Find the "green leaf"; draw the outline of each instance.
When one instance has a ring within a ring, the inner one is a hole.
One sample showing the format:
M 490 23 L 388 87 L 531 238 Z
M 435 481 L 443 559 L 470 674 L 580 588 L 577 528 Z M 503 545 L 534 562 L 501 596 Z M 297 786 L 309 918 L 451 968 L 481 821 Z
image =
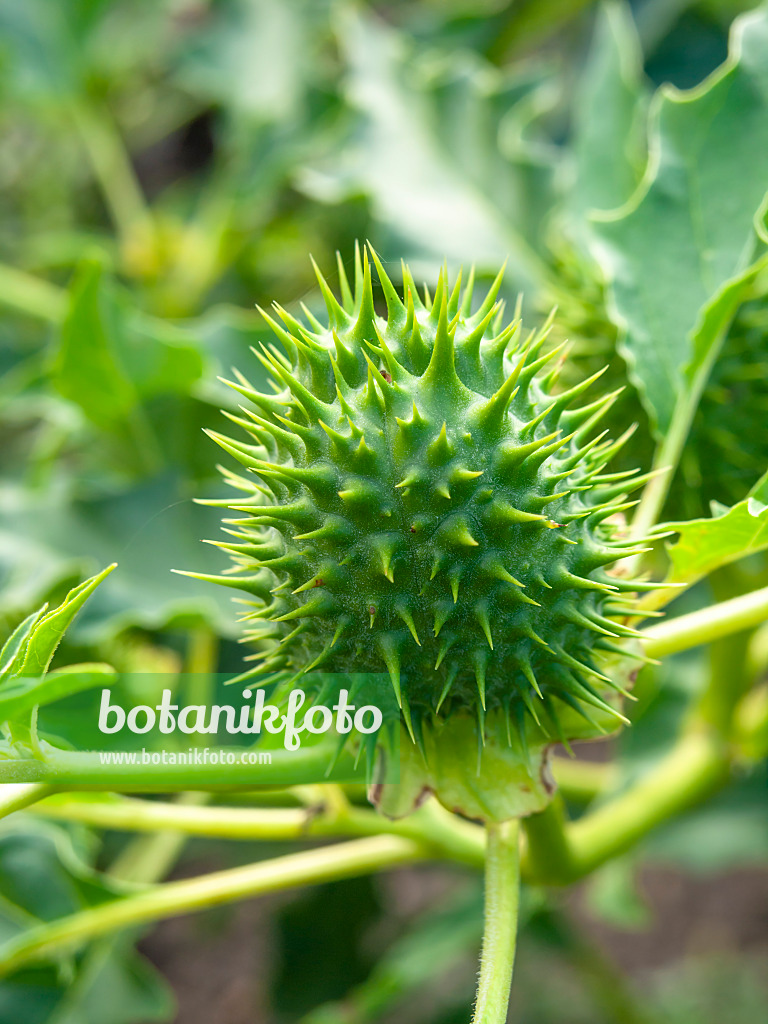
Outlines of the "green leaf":
M 92 642 L 109 637 L 132 624 L 149 629 L 161 628 L 173 621 L 178 625 L 205 622 L 226 635 L 236 633 L 234 607 L 229 594 L 213 584 L 206 585 L 172 574 L 171 569 L 193 566 L 201 572 L 218 573 L 222 567 L 217 549 L 201 543 L 200 537 L 215 535 L 220 526 L 219 511 L 193 503 L 188 483 L 174 475 L 165 475 L 125 493 L 77 497 L 53 488 L 38 494 L 8 485 L 0 489 L 0 611 L 16 616 L 39 603 L 48 590 L 61 581 L 93 571 L 93 565 L 117 559 L 121 568 L 110 587 L 96 593 L 74 627 L 78 642 Z M 219 484 L 209 491 L 214 497 L 228 494 Z
M 416 54 L 406 38 L 368 12 L 348 7 L 339 23 L 339 42 L 347 69 L 343 94 L 357 116 L 350 137 L 305 171 L 299 182 L 312 197 L 333 202 L 363 193 L 369 197 L 380 236 L 391 237 L 390 250 L 415 261 L 415 271 L 422 272 L 418 260 L 428 260 L 431 267 L 446 259 L 455 264 L 475 262 L 485 272 L 509 257 L 509 276 L 515 287 L 533 293 L 546 272 L 533 243 L 541 240 L 541 208 L 548 206 L 553 158 L 550 150 L 542 153 L 523 138 L 540 105 L 540 74 L 529 71 L 511 84 L 494 68 L 468 53 Z
M 0 652 L 0 681 L 15 674 L 21 666 L 24 658 L 29 638 L 35 625 L 46 611 L 47 605 L 37 611 L 32 613 L 14 629 Z
M 146 960 L 134 951 L 130 934 L 95 943 L 81 956 L 22 970 L 0 981 L 0 1024 L 126 1024 L 141 1024 L 172 1019 L 174 1001 L 168 986 Z M 94 848 L 75 843 L 65 827 L 15 816 L 4 822 L 0 834 L 0 935 L 3 942 L 40 923 L 71 914 L 120 897 L 126 890 L 107 876 L 94 871 L 90 861 Z
M 81 262 L 71 287 L 69 310 L 63 324 L 52 370 L 52 381 L 59 392 L 80 407 L 88 418 L 98 426 L 109 429 L 122 422 L 139 401 L 134 385 L 121 365 L 114 343 L 113 332 L 103 309 L 101 288 L 102 268 L 97 260 Z
M 125 296 L 120 295 L 104 277 L 101 262 L 95 258 L 81 262 L 71 287 L 69 310 L 63 324 L 53 362 L 52 380 L 59 393 L 74 402 L 97 427 L 110 430 L 128 426 L 133 432 L 135 443 L 140 444 L 142 439 L 137 429 L 135 410 L 140 403 L 157 394 L 187 393 L 204 372 L 203 357 L 189 334 L 171 324 L 140 314 Z
M 305 90 L 305 80 L 312 71 L 314 62 L 308 59 L 308 49 L 313 43 L 310 22 L 320 4 L 303 2 L 286 4 L 278 0 L 229 0 L 214 7 L 201 23 L 201 29 L 185 48 L 177 75 L 180 85 L 209 103 L 220 104 L 235 112 L 263 122 L 281 122 L 295 116 Z
M 662 524 L 658 530 L 673 530 L 679 534 L 676 543 L 666 546 L 671 565 L 665 582 L 689 586 L 718 568 L 746 556 L 768 548 L 768 506 L 754 497 L 749 498 L 711 518 L 690 520 L 686 522 Z M 669 599 L 669 593 L 660 590 L 643 601 L 643 606 L 652 607 Z
M 610 2 L 600 6 L 588 61 L 574 99 L 572 152 L 574 180 L 567 197 L 568 213 L 579 220 L 586 229 L 585 219 L 590 210 L 612 210 L 628 200 L 641 178 L 644 147 L 641 129 L 641 116 L 645 111 L 641 50 L 631 13 L 627 4 Z
M 611 316 L 624 332 L 621 349 L 656 429 L 662 435 L 669 429 L 677 405 L 697 402 L 695 380 L 713 358 L 744 289 L 764 259 L 766 235 L 763 206 L 768 186 L 768 13 L 764 7 L 738 20 L 733 27 L 729 60 L 698 88 L 684 94 L 670 87 L 661 90 L 654 103 L 651 120 L 650 157 L 645 179 L 627 205 L 594 225 L 593 253 L 610 283 Z
M 108 664 L 80 664 L 69 666 L 49 673 L 42 679 L 19 677 L 0 689 L 0 722 L 9 720 L 28 713 L 36 706 L 43 706 L 73 694 L 97 687 L 107 687 L 117 674 Z
M 116 566 L 112 564 L 98 574 L 71 590 L 61 605 L 42 616 L 31 629 L 25 643 L 23 659 L 15 674 L 19 676 L 41 676 L 45 674 L 55 651 L 67 628 L 83 605 L 96 588 L 113 570 Z

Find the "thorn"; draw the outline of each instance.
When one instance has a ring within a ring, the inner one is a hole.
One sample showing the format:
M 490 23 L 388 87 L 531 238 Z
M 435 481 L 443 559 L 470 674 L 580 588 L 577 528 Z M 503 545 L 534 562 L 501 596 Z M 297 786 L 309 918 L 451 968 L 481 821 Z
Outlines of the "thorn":
M 421 642 L 418 636 L 414 620 L 408 607 L 402 604 L 396 604 L 395 609 L 396 613 L 407 626 L 414 640 L 418 646 L 421 646 Z
M 483 604 L 478 604 L 475 608 L 475 617 L 481 627 L 491 650 L 493 650 L 493 643 L 491 629 L 486 606 Z

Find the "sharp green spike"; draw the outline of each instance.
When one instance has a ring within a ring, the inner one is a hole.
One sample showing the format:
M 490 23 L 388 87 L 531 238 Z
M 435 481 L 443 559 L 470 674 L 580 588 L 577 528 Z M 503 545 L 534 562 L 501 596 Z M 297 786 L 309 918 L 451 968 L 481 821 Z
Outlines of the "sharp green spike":
M 403 705 L 401 689 L 401 666 L 399 650 L 397 645 L 391 635 L 386 633 L 377 637 L 377 643 L 389 674 L 398 704 L 401 709 Z
M 372 339 L 375 334 L 375 313 L 372 282 L 370 268 L 370 263 L 366 253 L 362 258 L 362 280 L 359 298 L 356 293 L 356 319 L 350 333 L 359 341 Z
M 342 329 L 347 327 L 351 321 L 350 316 L 334 295 L 316 263 L 312 257 L 310 258 L 327 310 L 330 324 L 332 328 Z
M 442 627 L 448 619 L 453 611 L 453 607 L 445 603 L 442 603 L 435 608 L 434 615 L 433 635 L 436 637 L 438 636 Z
M 467 523 L 462 519 L 453 519 L 441 527 L 440 536 L 443 541 L 453 548 L 470 548 L 479 547 L 479 543 L 471 534 Z
M 473 263 L 470 269 L 461 304 L 460 311 L 464 319 L 468 319 L 471 314 L 472 301 L 475 278 L 475 267 Z
M 354 298 L 351 291 L 349 281 L 340 251 L 336 251 L 337 268 L 342 299 L 342 303 L 346 312 L 351 316 L 354 311 L 355 305 Z
M 441 708 L 452 687 L 458 672 L 458 666 L 454 666 L 447 675 L 443 686 L 437 701 L 434 713 L 439 714 Z
M 456 641 L 456 637 L 449 637 L 442 642 L 438 651 L 437 659 L 434 666 L 434 670 L 437 670 L 440 666 L 446 655 Z M 435 629 L 435 636 L 437 636 L 440 630 L 436 621 Z M 437 621 L 437 612 L 436 614 L 436 619 Z
M 447 435 L 446 422 L 444 421 L 437 438 L 430 443 L 427 448 L 427 458 L 430 464 L 437 467 L 442 466 L 452 458 L 455 451 L 455 447 L 449 440 Z
M 474 613 L 476 620 L 480 626 L 485 636 L 491 650 L 493 650 L 493 642 L 490 623 L 486 606 L 484 604 L 480 604 L 475 607 Z
M 485 297 L 480 307 L 472 317 L 470 321 L 473 326 L 480 322 L 495 305 L 502 284 L 506 266 L 506 261 L 494 280 Z
M 473 664 L 478 692 L 480 702 L 484 711 L 486 710 L 486 672 L 488 659 L 487 652 L 482 651 L 476 653 L 473 659 Z
M 388 323 L 395 326 L 405 321 L 406 309 L 385 270 L 378 255 L 368 241 L 368 251 L 377 271 L 380 284 L 387 304 Z
M 416 644 L 421 647 L 421 642 L 419 638 L 414 620 L 409 608 L 405 605 L 401 603 L 395 605 L 395 611 L 398 616 L 405 624 L 408 628 Z

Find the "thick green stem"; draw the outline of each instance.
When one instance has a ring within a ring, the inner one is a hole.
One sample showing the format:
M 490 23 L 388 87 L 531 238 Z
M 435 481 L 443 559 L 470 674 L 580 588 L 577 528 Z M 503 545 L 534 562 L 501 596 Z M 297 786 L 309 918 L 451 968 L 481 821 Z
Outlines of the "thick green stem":
M 165 918 L 253 896 L 303 885 L 352 877 L 419 860 L 424 857 L 423 848 L 407 840 L 393 836 L 379 836 L 311 850 L 197 877 L 163 884 L 33 928 L 7 943 L 0 950 L 0 975 L 10 974 L 28 963 L 77 948 L 93 938 L 131 926 L 147 924 Z
M 348 806 L 344 811 L 325 813 L 325 808 L 245 808 L 189 806 L 184 803 L 142 800 L 128 797 L 90 798 L 68 794 L 53 797 L 34 809 L 37 814 L 62 820 L 76 821 L 100 828 L 147 832 L 170 830 L 188 835 L 239 840 L 279 841 L 338 836 L 370 836 L 387 833 L 416 841 L 438 854 L 476 867 L 484 863 L 485 839 L 482 828 L 462 821 L 431 800 L 411 816 L 392 822 L 372 811 Z
M 718 789 L 727 778 L 730 754 L 716 735 L 706 730 L 685 735 L 664 759 L 642 779 L 626 791 L 567 827 L 574 878 L 583 876 L 632 847 L 654 828 L 702 801 Z M 535 872 L 536 866 L 531 864 L 528 869 Z
M 223 786 L 287 786 L 324 780 L 335 751 L 327 746 L 306 747 L 295 751 L 271 750 L 269 763 L 239 763 L 213 763 L 213 755 L 220 758 L 224 748 L 214 748 L 197 762 L 192 759 L 186 764 L 105 764 L 98 753 L 67 751 L 42 743 L 43 760 L 29 758 L 0 761 L 0 783 L 38 782 L 50 784 L 62 789 L 83 785 L 94 785 L 106 790 L 151 790 L 164 793 L 178 789 L 211 789 Z M 332 781 L 355 779 L 354 757 L 346 751 L 341 754 L 327 780 Z M 227 748 L 228 752 L 240 753 L 239 749 Z
M 563 803 L 557 794 L 546 809 L 523 820 L 523 824 L 526 841 L 526 863 L 535 866 L 536 877 L 542 883 L 560 884 L 571 876 L 573 869 L 572 859 Z
M 18 810 L 27 808 L 49 795 L 52 791 L 52 787 L 36 783 L 21 783 L 0 786 L 0 819 Z
M 488 836 L 485 875 L 485 921 L 477 996 L 473 1017 L 473 1024 L 504 1024 L 507 1017 L 516 943 L 519 897 L 519 835 L 518 822 L 514 820 L 499 824 L 489 824 L 487 830 Z
M 645 652 L 651 657 L 658 658 L 694 647 L 759 625 L 768 619 L 768 586 L 761 589 L 649 627 L 643 631 Z

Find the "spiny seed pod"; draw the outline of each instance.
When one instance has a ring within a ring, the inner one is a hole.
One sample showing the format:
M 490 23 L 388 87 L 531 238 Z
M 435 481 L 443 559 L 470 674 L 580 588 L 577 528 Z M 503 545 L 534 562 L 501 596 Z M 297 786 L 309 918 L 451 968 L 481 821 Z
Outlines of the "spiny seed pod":
M 634 551 L 617 526 L 626 493 L 641 481 L 633 473 L 608 473 L 605 466 L 626 438 L 612 442 L 594 430 L 616 395 L 577 405 L 597 375 L 560 394 L 554 392 L 561 350 L 545 351 L 548 327 L 525 335 L 518 319 L 502 327 L 501 273 L 473 313 L 471 276 L 464 290 L 441 272 L 434 297 L 420 297 L 408 267 L 403 266 L 404 296 L 402 300 L 371 249 L 386 305 L 386 317 L 376 314 L 369 258 L 356 253 L 353 290 L 339 260 L 340 302 L 317 271 L 330 322 L 322 324 L 306 309 L 306 325 L 276 305 L 281 324 L 264 314 L 284 349 L 265 345 L 257 355 L 275 381 L 276 393 L 262 394 L 241 375 L 232 386 L 250 402 L 242 417 L 229 417 L 247 432 L 248 442 L 213 434 L 214 440 L 256 475 L 257 481 L 225 474 L 248 497 L 231 507 L 239 517 L 226 520 L 234 542 L 219 544 L 234 558 L 235 574 L 208 578 L 249 593 L 254 600 L 245 620 L 259 651 L 255 674 L 323 672 L 388 672 L 410 734 L 418 738 L 426 727 L 470 710 L 482 727 L 486 712 L 499 712 L 518 734 L 533 719 L 546 738 L 564 738 L 558 719 L 571 708 L 587 719 L 622 716 L 609 696 L 624 689 L 599 667 L 600 651 L 625 653 L 622 639 L 636 634 L 623 621 L 633 608 L 631 595 L 647 586 L 606 570 Z

